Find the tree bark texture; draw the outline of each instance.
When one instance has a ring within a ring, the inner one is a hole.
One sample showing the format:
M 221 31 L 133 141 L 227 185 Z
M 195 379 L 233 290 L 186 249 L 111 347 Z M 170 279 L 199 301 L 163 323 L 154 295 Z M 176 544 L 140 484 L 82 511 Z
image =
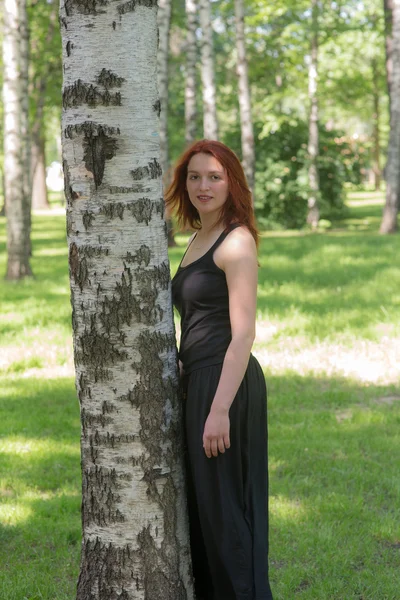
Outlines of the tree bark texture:
M 394 0 L 383 0 L 384 8 L 385 30 L 385 39 L 386 61 L 386 69 L 387 85 L 389 96 L 389 102 L 390 100 L 391 92 L 392 66 L 392 54 L 393 40 L 392 36 L 393 20 L 393 8 Z
M 246 57 L 244 17 L 244 5 L 243 0 L 235 0 L 236 49 L 237 53 L 237 69 L 240 113 L 241 131 L 242 159 L 244 169 L 250 189 L 254 193 L 254 176 L 255 162 L 254 139 L 253 125 L 251 111 L 251 100 L 248 73 L 248 66 Z
M 186 145 L 190 145 L 196 139 L 197 121 L 197 111 L 196 96 L 197 84 L 196 80 L 197 46 L 196 34 L 197 20 L 196 14 L 197 8 L 195 0 L 185 0 L 187 30 L 186 41 L 186 68 L 185 91 L 185 139 Z
M 319 192 L 319 180 L 317 163 L 319 152 L 318 118 L 318 101 L 317 88 L 318 66 L 318 0 L 312 0 L 312 25 L 311 52 L 309 70 L 309 97 L 310 103 L 309 132 L 308 151 L 310 164 L 308 173 L 310 190 L 308 200 L 308 210 L 307 221 L 313 229 L 317 227 L 319 219 L 319 208 L 318 204 Z
M 380 231 L 382 233 L 393 233 L 397 231 L 398 227 L 398 221 L 397 217 L 400 204 L 400 0 L 392 0 L 392 17 L 393 21 L 392 36 L 392 72 L 390 88 L 390 128 L 388 154 L 386 169 L 386 199 Z
M 48 197 L 46 182 L 46 171 L 45 148 L 45 141 L 43 137 L 33 140 L 31 156 L 32 168 L 32 194 L 31 198 L 32 208 L 36 210 L 48 209 L 50 207 Z
M 35 209 L 40 209 L 49 208 L 48 195 L 46 184 L 45 136 L 44 112 L 46 99 L 46 91 L 48 82 L 51 78 L 51 64 L 47 63 L 40 76 L 35 77 L 32 83 L 29 95 L 34 99 L 35 111 L 33 121 L 31 128 L 31 179 L 32 183 L 31 190 L 31 206 Z M 53 1 L 49 16 L 48 27 L 45 39 L 45 48 L 50 48 L 57 30 L 58 24 L 58 5 Z
M 4 113 L 4 189 L 7 200 L 7 279 L 17 280 L 33 274 L 29 262 L 30 250 L 30 170 L 28 142 L 29 133 L 28 128 L 29 119 L 28 102 L 28 28 L 26 6 L 26 0 L 4 0 L 3 8 L 4 14 L 3 58 L 4 70 L 3 91 Z
M 204 138 L 218 140 L 218 126 L 216 102 L 216 90 L 214 60 L 213 33 L 211 18 L 211 5 L 210 0 L 198 0 L 200 23 L 202 33 L 201 42 L 201 71 L 203 91 L 203 116 Z
M 166 226 L 163 213 L 162 172 L 159 160 L 159 101 L 157 91 L 157 0 L 96 0 L 61 0 L 60 15 L 63 43 L 63 108 L 62 129 L 73 331 L 77 391 L 81 406 L 82 500 L 83 543 L 77 600 L 193 600 L 182 464 L 181 418 L 177 392 L 178 382 L 176 352 L 172 312 Z

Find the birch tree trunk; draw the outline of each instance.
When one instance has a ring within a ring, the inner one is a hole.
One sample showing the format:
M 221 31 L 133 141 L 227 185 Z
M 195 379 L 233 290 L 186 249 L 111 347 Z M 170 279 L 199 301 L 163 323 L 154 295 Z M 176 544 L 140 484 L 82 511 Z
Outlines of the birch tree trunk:
M 89 2 L 85 0 L 61 0 L 60 14 L 63 42 L 63 160 L 67 206 L 67 226 L 77 391 L 81 404 L 82 500 L 83 543 L 77 600 L 193 600 L 190 566 L 190 556 L 182 471 L 181 419 L 177 397 L 177 364 L 170 292 L 170 277 L 159 158 L 159 101 L 157 91 L 157 33 L 156 0 L 125 0 Z
M 251 103 L 247 61 L 246 56 L 244 22 L 244 7 L 243 0 L 235 0 L 236 50 L 237 48 L 237 68 L 241 130 L 242 158 L 243 166 L 250 189 L 254 193 L 254 173 L 255 163 L 254 140 L 253 126 L 251 112 Z
M 211 21 L 211 15 L 210 0 L 198 0 L 201 30 L 202 31 L 201 46 L 201 71 L 203 91 L 203 116 L 204 138 L 218 140 L 218 125 L 216 105 L 216 91 L 214 61 L 213 36 L 213 31 Z
M 400 204 L 400 0 L 392 0 L 392 51 L 391 55 L 392 61 L 392 70 L 390 84 L 390 129 L 388 153 L 386 168 L 386 199 L 380 231 L 382 233 L 393 233 L 397 231 L 398 227 L 397 217 Z
M 6 201 L 7 227 L 7 251 L 8 255 L 6 279 L 17 280 L 33 274 L 29 263 L 30 249 L 30 204 L 29 175 L 30 171 L 28 141 L 29 132 L 28 127 L 29 118 L 28 107 L 28 31 L 26 5 L 26 0 L 4 0 L 3 8 L 4 16 L 3 58 L 4 70 L 3 91 L 4 113 L 4 188 Z
M 48 197 L 46 182 L 46 172 L 45 149 L 45 140 L 41 135 L 40 138 L 33 139 L 31 156 L 32 168 L 32 208 L 36 210 L 48 209 L 50 207 Z
M 393 17 L 393 4 L 394 0 L 383 0 L 384 8 L 385 30 L 385 41 L 386 63 L 386 69 L 387 85 L 389 97 L 390 102 L 391 92 L 392 64 L 392 53 L 393 41 L 392 37 Z
M 308 210 L 307 221 L 313 229 L 317 227 L 319 219 L 319 209 L 318 205 L 319 189 L 319 179 L 317 165 L 317 161 L 319 153 L 318 118 L 318 103 L 317 88 L 318 66 L 318 0 L 312 0 L 312 28 L 311 51 L 309 70 L 309 95 L 310 105 L 309 132 L 308 151 L 310 164 L 308 173 L 310 190 L 308 201 Z
M 196 80 L 197 47 L 196 36 L 196 28 L 197 24 L 196 13 L 197 9 L 195 0 L 185 0 L 187 30 L 186 45 L 186 72 L 185 95 L 185 139 L 186 145 L 190 145 L 196 139 L 197 119 L 196 92 L 197 87 Z

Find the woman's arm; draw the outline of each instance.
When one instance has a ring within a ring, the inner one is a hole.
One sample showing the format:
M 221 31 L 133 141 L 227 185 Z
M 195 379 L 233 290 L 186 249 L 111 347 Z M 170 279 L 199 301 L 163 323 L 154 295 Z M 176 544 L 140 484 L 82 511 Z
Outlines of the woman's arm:
M 229 410 L 244 376 L 248 362 L 255 335 L 256 304 L 257 292 L 257 274 L 258 270 L 256 244 L 250 232 L 244 228 L 239 228 L 232 231 L 215 253 L 216 264 L 225 271 L 229 295 L 229 306 L 232 337 L 226 353 L 219 382 L 205 426 L 203 437 L 203 444 L 206 455 L 210 458 L 230 447 L 229 430 Z

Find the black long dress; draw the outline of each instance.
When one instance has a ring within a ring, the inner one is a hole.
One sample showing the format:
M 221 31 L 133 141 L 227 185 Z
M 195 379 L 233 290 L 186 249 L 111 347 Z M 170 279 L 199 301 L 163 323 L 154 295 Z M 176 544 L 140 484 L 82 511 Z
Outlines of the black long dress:
M 236 225 L 231 225 L 228 231 L 224 232 L 206 254 L 185 267 L 180 266 L 172 282 L 173 300 L 181 316 L 181 340 L 179 356 L 184 368 L 184 410 L 187 451 L 188 501 L 192 558 L 197 600 L 273 600 L 268 575 L 268 480 L 266 390 L 264 377 L 258 361 L 251 354 L 246 372 L 229 412 L 231 448 L 224 453 L 210 459 L 206 457 L 202 442 L 204 427 L 220 378 L 224 356 L 231 339 L 228 290 L 224 271 L 217 267 L 213 259 L 214 251 Z

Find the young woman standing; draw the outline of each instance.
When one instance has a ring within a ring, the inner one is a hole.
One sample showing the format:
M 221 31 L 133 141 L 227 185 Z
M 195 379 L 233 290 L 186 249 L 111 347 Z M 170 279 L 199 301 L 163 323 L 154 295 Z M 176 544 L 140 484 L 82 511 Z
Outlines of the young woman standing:
M 255 332 L 257 280 L 257 235 L 250 193 L 240 161 L 228 147 L 216 141 L 202 140 L 191 146 L 178 162 L 172 183 L 166 194 L 167 207 L 176 213 L 182 226 L 196 229 L 172 283 L 173 301 L 181 316 L 181 339 L 179 355 L 185 402 L 184 406 L 188 477 L 188 501 L 193 568 L 197 600 L 272 600 L 268 574 L 268 480 L 266 390 L 264 377 L 260 365 L 251 353 Z

